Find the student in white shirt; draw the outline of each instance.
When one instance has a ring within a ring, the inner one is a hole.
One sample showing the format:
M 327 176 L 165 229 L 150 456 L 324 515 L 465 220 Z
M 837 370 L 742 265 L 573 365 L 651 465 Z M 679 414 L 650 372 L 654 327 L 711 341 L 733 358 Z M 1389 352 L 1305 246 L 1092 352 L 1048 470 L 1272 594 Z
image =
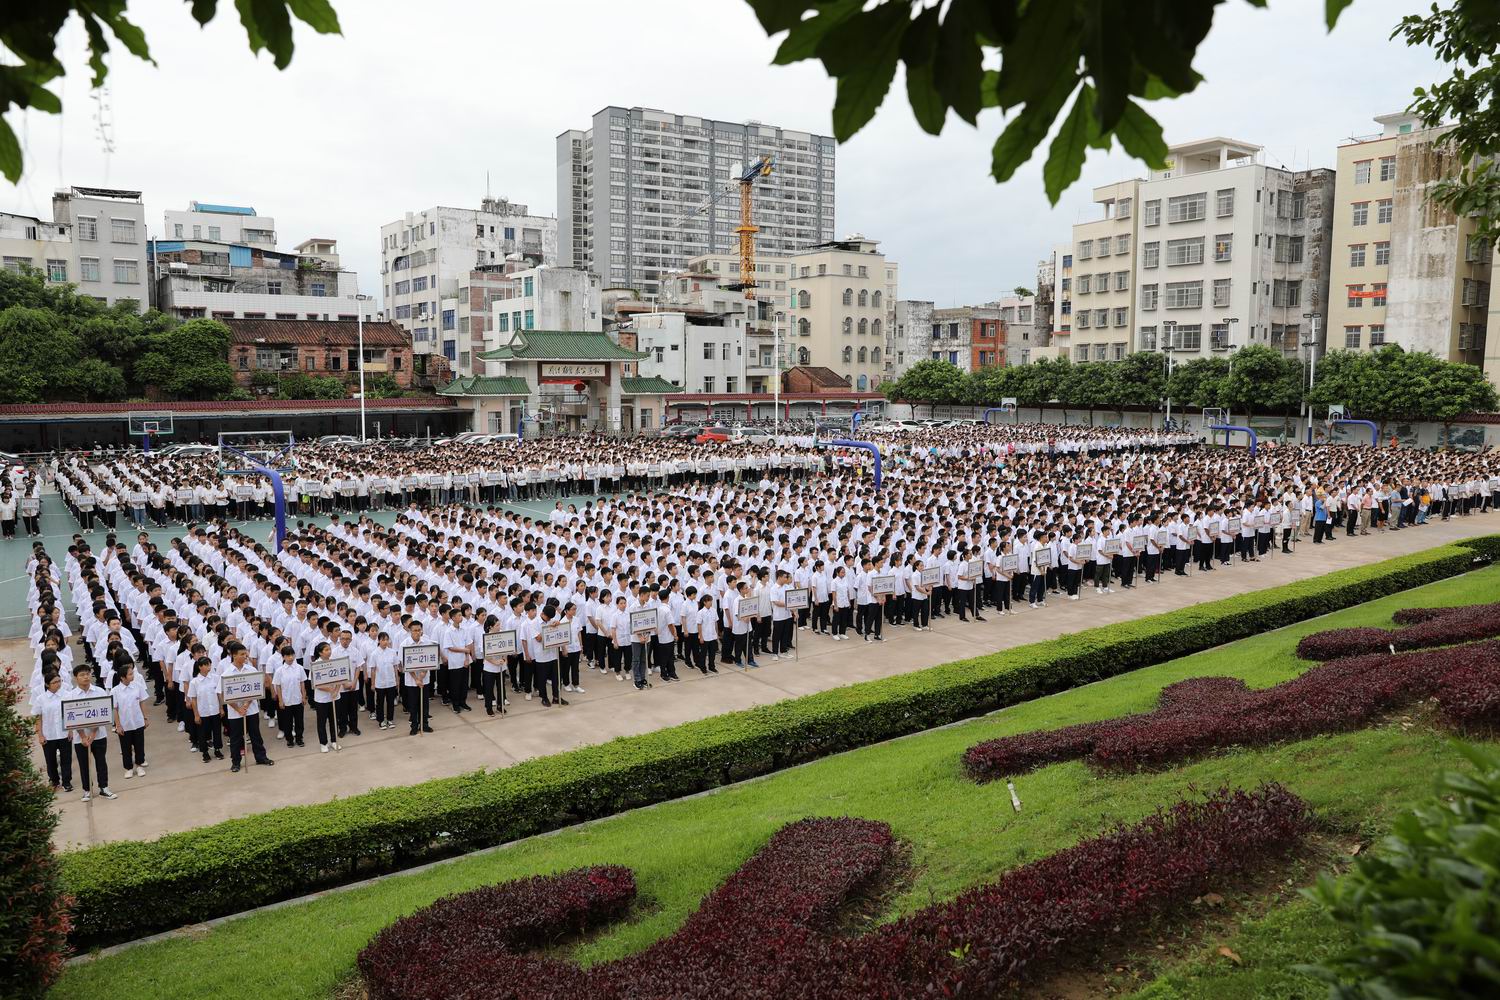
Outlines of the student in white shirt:
M 31 699 L 31 710 L 36 719 L 36 732 L 38 741 L 43 750 L 46 768 L 53 791 L 72 792 L 72 757 L 69 747 L 68 734 L 63 726 L 62 713 L 63 688 L 61 674 L 53 673 L 46 677 L 45 688 Z
M 304 745 L 305 717 L 305 683 L 307 679 L 306 671 L 296 660 L 294 648 L 290 642 L 283 642 L 278 653 L 278 663 L 272 675 L 272 686 L 278 708 L 278 718 L 288 747 Z
M 90 756 L 98 780 L 100 795 L 106 799 L 118 798 L 108 786 L 107 739 L 107 726 L 101 725 L 71 732 L 71 739 L 83 790 L 82 801 L 88 801 L 92 798 L 90 780 Z M 84 664 L 78 664 L 74 670 L 74 686 L 64 699 L 101 696 L 102 692 L 92 684 L 92 669 Z
M 338 741 L 337 724 L 335 718 L 335 706 L 344 686 L 341 681 L 313 686 L 313 699 L 320 750 L 324 754 L 332 750 L 342 750 Z M 309 677 L 314 666 L 332 661 L 332 645 L 325 641 L 318 641 L 308 662 Z
M 144 776 L 146 767 L 144 735 L 149 722 L 140 705 L 149 697 L 144 681 L 134 663 L 126 660 L 117 667 L 115 687 L 110 691 L 114 705 L 114 729 L 119 738 L 125 777 Z
M 696 665 L 702 674 L 718 673 L 716 666 L 718 647 L 719 628 L 712 594 L 704 594 L 699 600 L 697 620 L 697 635 L 698 639 Z
M 383 631 L 379 635 L 376 648 L 370 655 L 367 664 L 373 686 L 377 723 L 380 729 L 394 729 L 394 715 L 398 682 L 399 650 L 392 646 L 389 634 Z
M 231 772 L 240 772 L 247 739 L 256 765 L 269 766 L 274 763 L 267 755 L 260 728 L 260 698 L 253 698 L 248 700 L 228 702 L 226 708 L 232 766 Z M 229 664 L 222 674 L 224 678 L 263 676 L 261 667 L 250 662 L 248 648 L 238 641 L 231 641 L 226 648 Z

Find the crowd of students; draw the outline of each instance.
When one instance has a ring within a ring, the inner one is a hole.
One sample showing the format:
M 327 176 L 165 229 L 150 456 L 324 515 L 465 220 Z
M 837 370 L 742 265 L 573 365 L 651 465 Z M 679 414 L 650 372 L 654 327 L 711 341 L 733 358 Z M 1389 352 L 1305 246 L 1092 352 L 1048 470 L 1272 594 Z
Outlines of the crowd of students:
M 144 774 L 146 709 L 162 706 L 168 725 L 203 762 L 222 758 L 226 734 L 232 772 L 248 760 L 269 767 L 268 741 L 304 746 L 309 703 L 321 753 L 337 752 L 367 724 L 431 732 L 433 710 L 503 712 L 510 696 L 561 708 L 596 681 L 629 682 L 639 689 L 680 681 L 679 670 L 756 669 L 765 658 L 794 658 L 802 641 L 883 643 L 892 629 L 927 630 L 936 617 L 983 621 L 1093 590 L 1098 595 L 1292 552 L 1305 534 L 1317 543 L 1492 510 L 1500 503 L 1500 468 L 1488 454 L 1339 447 L 1282 448 L 1249 455 L 1158 433 L 1057 428 L 960 426 L 933 431 L 871 435 L 885 455 L 886 482 L 877 489 L 858 451 L 817 450 L 793 439 L 728 451 L 682 443 L 632 443 L 621 464 L 591 464 L 573 438 L 521 446 L 505 484 L 462 484 L 411 497 L 390 527 L 354 509 L 303 518 L 278 551 L 225 521 L 198 524 L 162 545 L 149 532 L 111 537 L 98 551 L 77 535 L 60 572 L 39 545 L 29 562 L 33 709 L 53 785 L 68 791 L 75 759 L 87 794 L 90 766 L 108 798 L 107 732 L 61 733 L 60 703 L 99 688 L 116 700 L 113 728 L 127 776 Z M 548 482 L 581 495 L 535 517 L 484 501 L 486 485 L 515 487 L 521 468 L 557 472 Z M 145 473 L 131 457 L 103 467 L 60 468 L 76 487 Z M 227 680 L 260 677 L 261 697 L 222 702 Z M 81 623 L 75 655 L 60 598 L 64 578 Z M 595 470 L 611 483 L 638 489 L 609 499 L 593 493 Z M 504 459 L 483 445 L 468 468 Z M 419 463 L 384 473 L 439 475 Z

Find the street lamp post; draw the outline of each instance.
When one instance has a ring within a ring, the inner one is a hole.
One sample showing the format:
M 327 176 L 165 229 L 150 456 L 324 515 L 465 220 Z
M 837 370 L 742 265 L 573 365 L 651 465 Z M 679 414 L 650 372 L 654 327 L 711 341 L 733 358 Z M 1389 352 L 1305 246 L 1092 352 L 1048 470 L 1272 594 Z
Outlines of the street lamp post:
M 1308 333 L 1300 344 L 1308 350 L 1309 366 L 1307 389 L 1310 394 L 1315 382 L 1318 315 L 1311 312 L 1303 313 L 1303 318 L 1308 320 Z M 1313 419 L 1312 404 L 1304 393 L 1303 405 L 1306 422 L 1306 443 L 1311 444 Z
M 367 441 L 366 426 L 366 407 L 365 362 L 363 338 L 363 324 L 365 307 L 364 303 L 370 299 L 369 295 L 356 294 L 355 298 L 357 305 L 357 350 L 358 380 L 360 404 L 360 437 L 362 442 Z
M 1164 429 L 1171 423 L 1171 408 L 1170 379 L 1172 374 L 1174 345 L 1173 339 L 1175 330 L 1176 321 L 1168 320 L 1163 322 L 1163 329 L 1165 337 L 1163 352 L 1166 356 L 1167 385 L 1166 406 Z

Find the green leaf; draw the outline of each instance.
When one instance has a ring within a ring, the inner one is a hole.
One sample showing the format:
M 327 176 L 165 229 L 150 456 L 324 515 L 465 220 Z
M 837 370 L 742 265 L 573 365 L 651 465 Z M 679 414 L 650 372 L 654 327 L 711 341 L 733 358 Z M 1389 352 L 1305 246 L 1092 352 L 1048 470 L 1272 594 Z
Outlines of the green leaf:
M 1159 169 L 1165 166 L 1168 150 L 1160 124 L 1147 112 L 1133 101 L 1127 101 L 1119 122 L 1115 129 L 1115 134 L 1125 151 L 1154 169 Z
M 108 73 L 108 68 L 104 58 L 110 49 L 102 27 L 97 19 L 87 14 L 80 14 L 88 37 L 90 53 L 89 64 L 93 71 L 92 86 L 96 88 L 102 86 Z
M 126 18 L 122 5 L 119 10 L 107 12 L 103 16 L 106 24 L 130 53 L 147 62 L 155 63 L 151 57 L 144 32 Z
M 1334 28 L 1342 12 L 1351 4 L 1353 0 L 1325 0 L 1325 15 L 1327 27 L 1330 31 Z
M 933 64 L 937 54 L 939 8 L 935 6 L 922 10 L 906 30 L 901 47 L 901 57 L 906 66 L 906 84 L 909 102 L 919 126 L 930 134 L 936 135 L 940 133 L 945 123 L 947 104 L 935 85 Z
M 11 184 L 19 183 L 22 170 L 22 152 L 16 136 L 10 125 L 4 118 L 0 116 L 0 171 Z
M 252 51 L 257 53 L 262 49 L 269 51 L 277 68 L 284 69 L 290 62 L 294 47 L 291 22 L 284 0 L 236 0 L 236 7 L 249 37 Z
M 1043 169 L 1044 188 L 1051 204 L 1056 205 L 1062 193 L 1080 176 L 1087 148 L 1096 135 L 1093 117 L 1094 91 L 1089 84 L 1081 87 L 1069 113 L 1050 146 L 1048 159 Z
M 772 35 L 791 28 L 800 21 L 805 10 L 815 5 L 809 0 L 747 0 L 767 34 Z
M 293 15 L 320 34 L 341 34 L 341 29 L 336 12 L 327 0 L 287 0 Z
M 998 106 L 1008 109 L 1022 103 L 1034 101 L 1051 91 L 1059 79 L 1076 76 L 1080 51 L 1079 30 L 1073 16 L 1073 3 L 1029 3 L 1019 22 L 1014 42 L 1005 47 L 995 92 Z
M 1077 84 L 1077 76 L 1059 81 L 1052 91 L 1045 95 L 1040 102 L 1028 102 L 1023 109 L 1011 119 L 992 149 L 992 175 L 999 183 L 1008 180 L 1022 164 L 1030 158 L 1035 149 L 1046 136 L 1058 114 Z
M 195 20 L 202 26 L 207 25 L 213 18 L 217 11 L 217 0 L 191 0 L 191 13 Z
M 815 17 L 796 22 L 790 29 L 787 36 L 778 48 L 772 64 L 785 65 L 816 56 L 819 46 L 830 31 L 861 10 L 862 0 L 837 0 L 821 7 Z
M 900 3 L 887 3 L 852 17 L 845 22 L 843 30 L 827 35 L 817 50 L 828 72 L 838 78 L 833 117 L 834 136 L 840 142 L 846 141 L 870 120 L 882 102 L 893 80 L 905 31 L 910 24 L 907 7 Z
M 976 21 L 982 0 L 953 0 L 937 33 L 937 58 L 934 64 L 933 77 L 938 92 L 960 117 L 971 124 L 975 124 L 982 104 L 983 53 L 977 39 Z
M 26 95 L 27 107 L 35 110 L 53 114 L 60 114 L 62 110 L 62 105 L 58 96 L 39 84 L 31 88 Z

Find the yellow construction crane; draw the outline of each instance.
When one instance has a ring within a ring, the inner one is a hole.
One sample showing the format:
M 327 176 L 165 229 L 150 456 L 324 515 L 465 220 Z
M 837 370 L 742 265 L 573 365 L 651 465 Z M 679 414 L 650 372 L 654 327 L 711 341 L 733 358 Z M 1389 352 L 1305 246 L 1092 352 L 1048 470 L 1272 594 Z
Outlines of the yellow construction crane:
M 760 177 L 769 176 L 774 170 L 775 156 L 764 155 L 753 164 L 742 170 L 738 179 L 740 198 L 740 224 L 733 230 L 739 237 L 740 263 L 740 281 L 724 286 L 734 290 L 743 290 L 746 300 L 754 301 L 756 282 L 755 247 L 754 237 L 759 230 L 753 223 L 753 182 Z M 692 217 L 713 207 L 728 189 L 726 187 L 677 223 L 679 227 Z

